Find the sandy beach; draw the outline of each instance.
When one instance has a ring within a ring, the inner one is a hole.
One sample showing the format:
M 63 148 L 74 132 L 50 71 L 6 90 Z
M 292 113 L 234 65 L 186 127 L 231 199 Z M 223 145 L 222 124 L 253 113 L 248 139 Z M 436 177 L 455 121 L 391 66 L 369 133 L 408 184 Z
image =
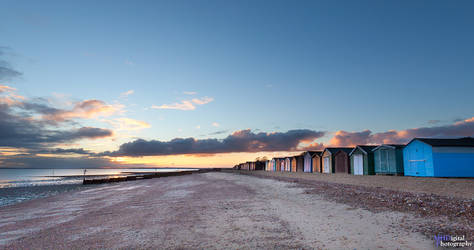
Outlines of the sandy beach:
M 434 240 L 400 226 L 401 222 L 417 223 L 421 219 L 406 213 L 385 211 L 377 213 L 328 200 L 319 195 L 306 193 L 305 189 L 288 182 L 230 173 L 213 172 L 200 174 L 103 185 L 84 190 L 73 191 L 46 198 L 33 200 L 0 208 L 0 249 L 57 249 L 108 248 L 121 249 L 140 248 L 195 249 L 220 248 L 260 249 L 279 248 L 330 249 L 430 249 L 434 247 Z

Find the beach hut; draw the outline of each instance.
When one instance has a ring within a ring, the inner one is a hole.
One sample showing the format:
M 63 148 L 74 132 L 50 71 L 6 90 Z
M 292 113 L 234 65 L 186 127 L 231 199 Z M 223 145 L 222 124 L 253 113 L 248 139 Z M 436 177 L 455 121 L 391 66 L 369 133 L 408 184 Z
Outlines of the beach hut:
M 403 150 L 404 170 L 404 174 L 408 176 L 446 177 L 474 177 L 474 138 L 466 137 L 467 138 L 451 139 L 437 139 L 415 138 L 406 145 Z
M 265 169 L 265 161 L 261 161 L 259 160 L 255 162 L 254 161 L 253 170 L 258 171 L 266 170 Z
M 291 157 L 291 172 L 297 172 L 297 158 L 298 157 L 295 156 Z
M 315 151 L 315 152 L 312 157 L 312 161 L 313 171 L 315 173 L 320 173 L 322 172 L 321 165 L 321 161 L 322 151 Z
M 302 155 L 298 155 L 294 157 L 296 157 L 296 171 L 299 172 L 304 172 L 304 156 Z
M 286 170 L 286 159 L 284 158 L 280 158 L 280 171 L 283 172 Z
M 352 148 L 342 148 L 337 152 L 335 153 L 334 158 L 335 173 L 343 173 L 350 174 L 350 160 L 349 153 L 354 149 Z
M 348 152 L 349 154 L 352 149 L 353 148 L 341 147 L 328 147 L 323 151 L 322 156 L 322 167 L 323 173 L 335 173 L 336 169 L 335 165 L 336 161 L 335 157 L 336 155 L 339 151 L 343 151 L 343 155 L 342 153 L 338 158 L 339 163 L 339 171 L 344 171 L 345 167 L 344 166 L 345 163 L 343 158 L 348 157 Z M 348 173 L 349 169 L 348 171 L 344 173 Z M 346 159 L 347 160 L 347 164 L 348 164 L 348 160 Z
M 275 162 L 276 167 L 275 170 L 276 172 L 280 172 L 281 170 L 281 159 L 279 158 L 275 158 L 275 160 L 276 164 Z
M 351 151 L 349 155 L 350 157 L 351 173 L 355 175 L 375 175 L 374 166 L 374 154 L 372 150 L 377 146 L 362 145 L 358 145 Z
M 313 156 L 318 153 L 320 153 L 320 151 L 307 151 L 303 153 L 304 161 L 304 172 L 313 172 Z
M 291 169 L 292 157 L 286 157 L 285 160 L 285 171 L 290 172 L 291 172 Z
M 276 171 L 276 159 L 274 158 L 272 158 L 270 162 L 270 171 Z
M 374 163 L 375 161 L 374 168 L 375 174 L 392 175 L 403 175 L 404 171 L 403 166 L 403 149 L 404 145 L 394 144 L 384 144 L 379 146 L 378 146 L 372 150 L 374 153 Z
M 245 170 L 251 170 L 250 165 L 252 164 L 250 162 L 246 162 L 245 165 Z

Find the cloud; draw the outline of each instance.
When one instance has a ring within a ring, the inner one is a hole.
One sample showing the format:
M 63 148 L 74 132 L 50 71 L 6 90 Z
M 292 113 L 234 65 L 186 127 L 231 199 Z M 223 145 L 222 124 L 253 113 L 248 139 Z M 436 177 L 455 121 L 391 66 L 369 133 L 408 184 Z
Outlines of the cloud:
M 220 130 L 222 131 L 218 131 L 208 134 L 211 135 L 217 135 L 224 134 L 228 132 L 228 130 Z
M 198 105 L 203 105 L 211 102 L 215 99 L 209 97 L 205 97 L 200 99 L 195 98 L 191 100 L 194 103 Z
M 22 101 L 26 98 L 16 93 L 16 89 L 5 85 L 0 85 L 0 103 L 6 104 L 11 106 L 12 105 L 18 104 L 22 102 Z
M 158 106 L 153 104 L 151 108 L 156 109 L 168 109 L 185 110 L 183 111 L 190 110 L 194 110 L 195 108 L 195 107 L 191 101 L 187 101 L 185 100 L 180 103 L 166 104 L 165 104 Z
M 57 136 L 52 138 L 56 138 L 56 141 L 72 141 L 80 139 L 88 138 L 89 139 L 95 139 L 100 138 L 109 137 L 113 135 L 113 134 L 112 130 L 93 127 L 80 127 L 82 128 L 66 131 L 56 132 Z
M 183 94 L 188 95 L 196 95 L 197 93 L 198 92 L 190 91 L 184 91 Z
M 50 150 L 49 153 L 56 154 L 78 154 L 89 155 L 91 152 L 82 148 L 72 148 L 68 149 L 56 148 L 57 149 Z
M 195 98 L 191 100 L 184 100 L 179 103 L 167 104 L 160 105 L 160 106 L 154 105 L 150 108 L 157 109 L 171 109 L 188 111 L 189 110 L 194 110 L 196 109 L 196 105 L 203 105 L 212 102 L 214 99 L 210 97 L 205 97 L 200 99 L 196 98 Z
M 314 142 L 316 143 L 309 144 L 309 145 L 302 148 L 300 149 L 303 151 L 315 151 L 319 150 L 320 151 L 325 150 L 323 149 L 327 146 L 322 143 L 320 143 Z
M 16 94 L 16 89 L 4 85 L 0 85 L 0 146 L 25 147 L 35 148 L 42 147 L 48 147 L 55 144 L 65 142 L 71 142 L 84 139 L 94 139 L 112 136 L 112 131 L 107 129 L 88 127 L 61 129 L 56 128 L 59 124 L 73 118 L 86 117 L 93 117 L 99 114 L 106 114 L 114 112 L 118 109 L 115 106 L 107 105 L 104 102 L 96 100 L 88 100 L 76 103 L 72 110 L 62 110 L 49 106 L 45 100 L 41 98 L 29 99 Z M 49 126 L 54 124 L 56 127 Z
M 97 168 L 119 168 L 124 166 L 115 163 L 106 158 L 90 157 L 48 157 L 40 157 L 31 155 L 33 156 L 30 156 L 13 157 L 2 159 L 2 167 L 13 168 L 21 166 L 23 168 L 54 168 L 58 169 L 65 168 L 86 169 Z
M 7 81 L 20 76 L 23 74 L 13 69 L 10 64 L 6 61 L 0 58 L 0 82 L 3 81 Z M 9 49 L 5 47 L 0 47 L 0 57 L 4 56 Z
M 351 146 L 363 144 L 404 144 L 416 137 L 439 138 L 449 138 L 470 136 L 474 136 L 474 117 L 472 117 L 449 125 L 428 127 L 424 127 L 401 130 L 389 130 L 384 132 L 374 133 L 369 130 L 358 132 L 337 131 L 332 139 L 331 138 L 330 144 L 336 146 Z
M 298 147 L 302 141 L 313 141 L 323 136 L 325 132 L 302 129 L 303 130 L 291 130 L 285 133 L 281 132 L 267 133 L 262 132 L 258 133 L 254 133 L 248 129 L 235 132 L 221 140 L 217 139 L 203 139 L 199 140 L 194 138 L 176 138 L 169 141 L 149 140 L 151 141 L 140 139 L 122 144 L 116 152 L 105 152 L 99 155 L 114 156 L 141 156 L 164 155 L 191 154 L 212 154 L 219 153 L 242 152 L 284 151 L 293 151 L 298 150 Z
M 441 122 L 441 120 L 429 120 L 428 123 L 431 124 L 437 124 Z
M 129 90 L 120 94 L 121 97 L 126 97 L 130 95 L 134 94 L 134 90 Z
M 111 123 L 115 128 L 117 130 L 139 130 L 147 128 L 150 128 L 151 126 L 150 124 L 146 122 L 124 117 L 122 118 L 117 118 L 107 122 Z
M 11 92 L 16 91 L 16 89 L 8 86 L 2 85 L 0 85 L 0 93 L 7 92 Z
M 102 116 L 110 116 L 119 112 L 122 110 L 123 106 L 119 104 L 115 105 L 109 105 L 102 101 L 98 100 L 86 100 L 75 103 L 74 107 L 70 110 L 64 110 L 56 109 L 48 110 L 48 112 L 41 113 L 44 114 L 43 119 L 55 122 L 60 122 L 65 121 L 70 119 L 81 118 L 92 118 Z
M 38 149 L 26 150 L 23 152 L 25 156 L 29 157 L 29 156 L 42 154 L 63 155 L 63 154 L 67 155 L 71 154 L 88 155 L 92 154 L 93 153 L 89 151 L 82 148 L 46 148 L 44 149 Z
M 70 142 L 83 139 L 94 139 L 106 137 L 113 135 L 112 131 L 105 129 L 89 127 L 82 127 L 77 129 L 61 130 L 48 128 L 42 121 L 38 121 L 25 114 L 15 114 L 10 107 L 4 104 L 0 104 L 0 146 L 17 147 L 29 147 L 31 148 L 44 147 L 64 142 Z
M 221 125 L 219 123 L 215 122 L 214 121 L 211 125 L 215 127 L 219 127 Z
M 348 132 L 344 131 L 340 130 L 342 131 L 337 131 L 330 141 L 330 145 L 337 146 L 353 146 L 358 145 L 369 144 L 370 137 L 372 132 L 370 130 L 366 130 L 359 132 Z

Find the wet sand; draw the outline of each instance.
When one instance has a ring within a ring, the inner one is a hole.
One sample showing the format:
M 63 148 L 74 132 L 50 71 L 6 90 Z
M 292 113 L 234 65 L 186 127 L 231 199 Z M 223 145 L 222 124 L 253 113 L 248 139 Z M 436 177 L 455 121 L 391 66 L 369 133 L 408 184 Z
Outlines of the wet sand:
M 420 219 L 406 213 L 388 211 L 376 213 L 327 200 L 316 194 L 307 194 L 304 189 L 288 182 L 229 173 L 208 173 L 103 185 L 85 190 L 73 191 L 42 199 L 33 200 L 0 208 L 0 248 L 13 249 L 66 249 L 101 248 L 128 249 L 132 248 L 201 249 L 219 249 L 226 248 L 253 249 L 294 248 L 317 249 L 434 249 L 434 242 L 419 233 L 413 232 L 400 226 L 402 221 L 415 223 Z

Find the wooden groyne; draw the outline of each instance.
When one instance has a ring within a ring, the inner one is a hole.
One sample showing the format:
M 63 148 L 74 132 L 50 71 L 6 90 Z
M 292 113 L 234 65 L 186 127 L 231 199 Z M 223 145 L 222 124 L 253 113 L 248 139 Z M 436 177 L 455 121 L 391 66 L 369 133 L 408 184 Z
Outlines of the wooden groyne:
M 83 179 L 83 185 L 98 184 L 111 183 L 127 181 L 133 181 L 137 180 L 157 178 L 175 176 L 181 176 L 183 175 L 194 174 L 212 172 L 221 171 L 221 168 L 213 168 L 209 169 L 202 169 L 189 171 L 163 172 L 155 172 L 151 173 L 147 172 L 126 172 L 132 175 L 117 177 L 100 178 L 88 179 Z

